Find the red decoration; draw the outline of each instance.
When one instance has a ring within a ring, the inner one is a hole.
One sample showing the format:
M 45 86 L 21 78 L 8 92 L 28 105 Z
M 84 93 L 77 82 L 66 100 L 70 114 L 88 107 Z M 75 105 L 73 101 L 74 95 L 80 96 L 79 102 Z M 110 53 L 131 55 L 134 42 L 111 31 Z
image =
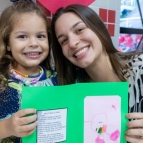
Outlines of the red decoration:
M 108 30 L 108 31 L 111 37 L 112 35 L 112 38 L 115 34 L 113 33 L 115 33 L 115 29 L 116 15 L 116 11 L 112 10 L 104 9 L 100 8 L 99 11 L 99 17 L 101 18 L 105 25 Z
M 108 10 L 106 9 L 104 9 L 100 8 L 99 11 L 99 15 L 103 22 L 107 22 L 107 14 Z
M 115 25 L 113 24 L 108 24 L 108 31 L 111 37 L 112 36 L 113 38 L 115 30 Z
M 96 0 L 36 0 L 40 3 L 46 8 L 54 14 L 58 8 L 68 6 L 66 5 L 73 4 L 80 4 L 88 6 Z
M 116 15 L 115 17 L 116 11 L 112 10 L 108 10 L 108 22 L 111 23 L 115 23 L 115 19 Z

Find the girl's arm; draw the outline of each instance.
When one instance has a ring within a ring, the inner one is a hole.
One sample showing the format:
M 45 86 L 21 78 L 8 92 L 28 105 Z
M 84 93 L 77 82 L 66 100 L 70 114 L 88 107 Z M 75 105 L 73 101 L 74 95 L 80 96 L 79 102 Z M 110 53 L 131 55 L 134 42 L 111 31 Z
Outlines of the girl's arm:
M 21 137 L 29 135 L 34 132 L 35 129 L 37 125 L 37 122 L 35 122 L 37 118 L 36 111 L 35 109 L 23 109 L 25 110 L 20 110 L 11 116 L 10 118 L 3 120 L 0 121 L 0 139 L 1 139 L 11 136 Z M 29 114 L 33 114 L 34 115 L 27 116 L 25 116 Z
M 1 120 L 0 123 L 0 139 L 6 138 L 6 137 L 10 136 L 8 132 L 9 131 L 7 125 L 7 119 L 3 120 Z

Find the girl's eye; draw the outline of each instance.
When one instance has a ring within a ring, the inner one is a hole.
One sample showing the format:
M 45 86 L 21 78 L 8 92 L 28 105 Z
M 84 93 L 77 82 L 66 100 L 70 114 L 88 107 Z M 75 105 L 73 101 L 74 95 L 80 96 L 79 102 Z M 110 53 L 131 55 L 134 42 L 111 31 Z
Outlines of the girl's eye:
M 45 35 L 38 35 L 37 38 L 41 38 L 39 39 L 44 38 L 45 38 Z
M 20 35 L 20 36 L 17 37 L 23 39 L 24 39 L 28 38 L 24 35 Z

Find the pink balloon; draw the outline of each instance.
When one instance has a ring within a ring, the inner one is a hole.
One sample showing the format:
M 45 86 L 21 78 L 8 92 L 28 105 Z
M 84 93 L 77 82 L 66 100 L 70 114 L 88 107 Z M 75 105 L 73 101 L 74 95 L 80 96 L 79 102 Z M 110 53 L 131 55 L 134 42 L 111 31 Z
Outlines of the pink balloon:
M 80 4 L 88 6 L 96 0 L 36 0 L 41 4 L 47 9 L 54 14 L 58 8 L 68 6 L 66 5 L 73 4 Z

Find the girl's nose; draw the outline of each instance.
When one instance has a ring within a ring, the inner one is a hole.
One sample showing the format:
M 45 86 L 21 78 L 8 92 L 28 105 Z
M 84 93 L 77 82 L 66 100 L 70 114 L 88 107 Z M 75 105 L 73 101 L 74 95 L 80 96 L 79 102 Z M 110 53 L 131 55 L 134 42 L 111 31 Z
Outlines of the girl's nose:
M 38 45 L 38 39 L 35 37 L 31 37 L 33 38 L 30 38 L 29 42 L 29 46 L 35 48 L 33 47 L 38 47 L 39 43 Z

